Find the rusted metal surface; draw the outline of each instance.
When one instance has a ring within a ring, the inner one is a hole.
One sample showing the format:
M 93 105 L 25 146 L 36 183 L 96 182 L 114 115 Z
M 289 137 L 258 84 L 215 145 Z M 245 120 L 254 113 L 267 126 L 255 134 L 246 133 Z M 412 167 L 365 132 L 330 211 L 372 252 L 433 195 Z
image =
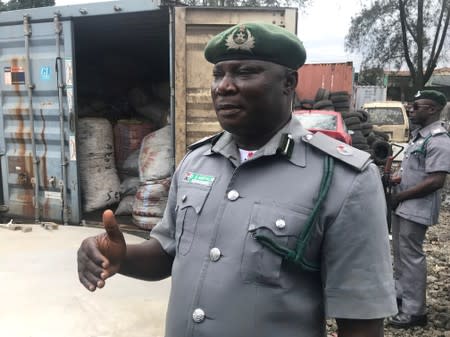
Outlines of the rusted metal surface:
M 8 206 L 7 217 L 36 218 L 37 211 L 46 220 L 59 221 L 61 212 L 61 203 L 60 190 L 58 184 L 61 174 L 60 143 L 58 119 L 57 86 L 53 78 L 54 57 L 50 54 L 43 55 L 40 51 L 44 47 L 54 49 L 50 40 L 46 39 L 42 40 L 38 37 L 46 30 L 53 31 L 54 27 L 49 23 L 44 23 L 37 27 L 34 36 L 37 40 L 31 44 L 30 53 L 31 64 L 27 66 L 26 53 L 23 42 L 23 27 L 19 25 L 10 27 L 7 37 L 0 44 L 4 56 L 0 60 L 4 78 L 4 82 L 1 88 L 1 97 L 0 116 L 3 132 L 0 138 L 0 146 L 3 150 L 1 160 L 3 202 Z M 29 97 L 27 93 L 27 67 L 30 67 L 32 75 L 36 80 L 31 107 Z M 48 71 L 48 77 L 44 76 L 46 68 Z M 34 150 L 37 155 L 33 160 Z
M 296 89 L 296 93 L 300 100 L 310 99 L 314 99 L 319 88 L 323 88 L 329 90 L 330 92 L 341 91 L 346 91 L 350 94 L 352 93 L 353 83 L 353 62 L 346 62 L 344 63 L 328 63 L 306 64 L 298 70 L 299 78 L 299 83 Z

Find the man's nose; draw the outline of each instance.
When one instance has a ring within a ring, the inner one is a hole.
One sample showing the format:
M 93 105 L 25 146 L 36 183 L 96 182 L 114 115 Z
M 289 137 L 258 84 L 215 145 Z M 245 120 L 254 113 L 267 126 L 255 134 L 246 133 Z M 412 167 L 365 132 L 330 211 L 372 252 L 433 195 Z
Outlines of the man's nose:
M 233 79 L 230 75 L 226 74 L 221 78 L 221 79 L 217 81 L 215 90 L 216 94 L 222 95 L 230 92 L 234 92 L 236 89 L 236 87 Z

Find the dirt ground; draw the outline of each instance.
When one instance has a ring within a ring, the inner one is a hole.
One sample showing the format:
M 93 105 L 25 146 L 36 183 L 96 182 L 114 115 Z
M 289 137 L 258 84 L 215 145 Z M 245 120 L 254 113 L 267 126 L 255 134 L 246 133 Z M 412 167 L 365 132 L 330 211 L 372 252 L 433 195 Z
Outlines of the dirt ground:
M 429 324 L 425 327 L 420 327 L 408 329 L 395 329 L 385 325 L 385 337 L 450 337 L 450 235 L 450 208 L 446 207 L 441 210 L 440 220 L 438 225 L 433 226 L 428 230 L 424 247 L 427 257 L 428 276 L 427 279 L 427 304 L 428 318 Z M 336 329 L 335 323 L 329 322 L 329 334 L 331 335 Z

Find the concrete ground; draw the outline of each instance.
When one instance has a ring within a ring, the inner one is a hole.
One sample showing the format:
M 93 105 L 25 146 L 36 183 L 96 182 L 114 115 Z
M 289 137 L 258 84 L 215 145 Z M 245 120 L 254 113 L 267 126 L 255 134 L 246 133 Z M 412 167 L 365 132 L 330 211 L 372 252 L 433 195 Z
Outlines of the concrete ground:
M 32 225 L 32 231 L 26 233 L 19 230 L 14 231 L 0 228 L 0 336 L 6 337 L 164 337 L 164 321 L 170 287 L 170 279 L 158 282 L 145 282 L 117 275 L 108 280 L 105 287 L 92 293 L 88 291 L 79 283 L 77 275 L 76 256 L 77 250 L 83 238 L 101 233 L 102 229 L 73 226 L 60 226 L 55 230 L 47 230 L 37 225 Z M 143 239 L 132 235 L 124 234 L 128 243 L 142 243 Z

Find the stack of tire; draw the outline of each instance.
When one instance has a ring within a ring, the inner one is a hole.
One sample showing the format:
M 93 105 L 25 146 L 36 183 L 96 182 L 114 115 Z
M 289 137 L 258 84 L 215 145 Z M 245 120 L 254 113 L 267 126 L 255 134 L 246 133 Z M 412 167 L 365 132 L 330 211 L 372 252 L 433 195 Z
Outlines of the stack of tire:
M 351 130 L 352 143 L 353 147 L 357 148 L 361 150 L 366 151 L 372 154 L 371 149 L 367 141 L 366 137 L 372 129 L 372 124 L 368 123 L 368 117 L 367 113 L 363 110 L 357 110 L 355 111 L 345 112 L 341 112 L 344 122 L 349 130 Z
M 338 91 L 334 92 L 330 92 L 329 99 L 332 101 L 334 108 L 335 111 L 341 112 L 343 115 L 350 112 L 350 94 L 346 91 Z
M 340 112 L 347 127 L 351 131 L 352 143 L 353 147 L 370 153 L 374 161 L 378 165 L 384 165 L 388 156 L 392 155 L 392 150 L 391 146 L 388 142 L 388 135 L 384 133 L 373 130 L 373 126 L 369 121 L 369 116 L 365 110 L 359 110 L 353 111 L 350 106 L 351 95 L 346 91 L 341 91 L 331 92 L 324 88 L 319 88 L 316 93 L 314 100 L 305 100 L 297 101 L 295 106 L 300 109 L 327 110 L 332 110 Z

